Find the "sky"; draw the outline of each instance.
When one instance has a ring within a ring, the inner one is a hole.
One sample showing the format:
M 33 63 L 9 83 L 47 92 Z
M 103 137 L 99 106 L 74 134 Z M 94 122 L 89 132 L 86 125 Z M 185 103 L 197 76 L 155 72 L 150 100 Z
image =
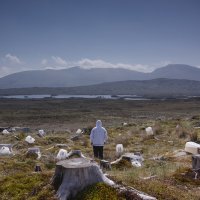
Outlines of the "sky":
M 13 73 L 26 70 L 58 69 L 79 66 L 84 68 L 101 67 L 120 67 L 145 72 L 150 72 L 157 68 L 170 64 L 185 64 L 200 67 L 200 0 L 0 0 L 0 77 Z

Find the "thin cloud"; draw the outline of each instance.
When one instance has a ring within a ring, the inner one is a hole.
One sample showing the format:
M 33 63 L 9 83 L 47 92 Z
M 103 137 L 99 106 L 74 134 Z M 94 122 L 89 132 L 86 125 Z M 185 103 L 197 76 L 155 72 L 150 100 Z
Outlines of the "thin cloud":
M 174 62 L 168 61 L 164 61 L 156 63 L 150 64 L 139 64 L 121 63 L 123 62 L 115 63 L 106 61 L 102 59 L 93 59 L 85 58 L 75 61 L 68 61 L 58 56 L 53 56 L 49 59 L 45 58 L 41 60 L 39 66 L 41 67 L 37 68 L 37 70 L 48 69 L 53 69 L 57 70 L 62 69 L 78 66 L 85 69 L 98 68 L 120 68 L 138 71 L 143 72 L 151 72 L 156 69 L 167 65 L 172 63 Z M 10 54 L 6 54 L 1 60 L 0 58 L 0 77 L 1 77 L 14 73 L 22 71 L 35 70 L 36 68 L 31 65 L 26 64 L 28 63 L 23 63 L 18 57 Z
M 22 62 L 21 61 L 17 56 L 13 55 L 12 55 L 8 53 L 8 54 L 5 55 L 6 60 L 7 60 L 12 63 L 15 64 L 21 64 Z
M 13 72 L 12 71 L 9 67 L 4 66 L 0 66 L 0 77 L 3 77 Z
M 44 65 L 45 67 L 45 69 L 59 69 L 68 68 L 76 66 L 78 66 L 85 69 L 98 68 L 120 68 L 138 71 L 143 72 L 151 72 L 156 69 L 160 67 L 166 66 L 166 65 L 172 63 L 169 61 L 164 61 L 157 63 L 149 65 L 147 64 L 138 64 L 120 63 L 114 63 L 102 60 L 103 59 L 94 59 L 84 58 L 80 60 L 76 61 L 67 61 L 60 57 L 56 56 L 52 56 L 53 63 L 48 61 L 48 65 Z M 43 64 L 47 62 L 47 60 L 45 60 L 44 59 Z
M 79 66 L 83 68 L 89 69 L 90 68 L 122 68 L 126 69 L 139 71 L 148 72 L 150 67 L 149 65 L 138 64 L 134 64 L 118 63 L 113 63 L 102 60 L 101 59 L 93 60 L 86 58 L 85 58 L 75 63 Z
M 58 65 L 62 65 L 63 67 L 63 65 L 67 65 L 67 62 L 65 60 L 60 57 L 56 56 L 52 56 L 52 60 Z

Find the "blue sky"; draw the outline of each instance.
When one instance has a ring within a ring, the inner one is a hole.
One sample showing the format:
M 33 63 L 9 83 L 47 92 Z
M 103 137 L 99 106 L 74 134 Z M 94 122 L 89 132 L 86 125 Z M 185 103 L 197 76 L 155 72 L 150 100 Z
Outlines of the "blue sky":
M 25 70 L 53 68 L 57 69 L 69 67 L 78 65 L 85 68 L 96 67 L 121 67 L 141 71 L 151 71 L 156 68 L 171 63 L 182 63 L 200 67 L 200 0 L 0 0 L 0 75 L 1 77 L 14 72 Z

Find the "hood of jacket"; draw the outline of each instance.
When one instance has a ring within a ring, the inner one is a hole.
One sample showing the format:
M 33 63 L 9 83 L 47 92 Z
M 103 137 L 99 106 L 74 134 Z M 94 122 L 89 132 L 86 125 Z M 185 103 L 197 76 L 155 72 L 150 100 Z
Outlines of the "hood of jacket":
M 102 123 L 101 120 L 97 120 L 96 123 L 96 127 L 98 128 L 102 127 Z

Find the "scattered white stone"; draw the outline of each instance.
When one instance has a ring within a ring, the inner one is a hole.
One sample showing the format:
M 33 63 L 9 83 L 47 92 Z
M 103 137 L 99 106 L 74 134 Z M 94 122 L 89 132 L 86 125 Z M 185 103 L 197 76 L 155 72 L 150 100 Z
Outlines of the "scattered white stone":
M 125 122 L 122 123 L 123 126 L 127 126 L 129 124 Z
M 154 135 L 152 127 L 147 127 L 146 129 L 145 127 L 146 134 L 149 135 Z
M 58 159 L 56 160 L 63 160 L 67 158 L 68 156 L 67 150 L 63 149 L 60 149 L 58 153 L 56 158 Z
M 27 142 L 30 144 L 34 143 L 35 141 L 35 139 L 29 135 L 29 136 L 26 137 L 25 140 Z
M 82 132 L 81 128 L 80 130 L 79 128 L 76 132 L 76 134 L 81 134 Z
M 6 129 L 5 128 L 2 132 L 3 135 L 7 135 L 11 133 Z
M 122 155 L 124 151 L 123 144 L 117 144 L 116 147 L 116 153 L 117 157 L 118 157 Z
M 9 148 L 9 147 L 4 146 L 2 147 L 1 147 L 0 151 L 0 155 L 11 155 L 12 153 Z
M 194 142 L 186 142 L 185 147 L 185 151 L 189 153 L 196 154 L 200 154 L 200 144 L 198 144 Z
M 44 137 L 46 134 L 44 130 L 42 129 L 40 130 L 38 130 L 38 134 L 40 137 Z

